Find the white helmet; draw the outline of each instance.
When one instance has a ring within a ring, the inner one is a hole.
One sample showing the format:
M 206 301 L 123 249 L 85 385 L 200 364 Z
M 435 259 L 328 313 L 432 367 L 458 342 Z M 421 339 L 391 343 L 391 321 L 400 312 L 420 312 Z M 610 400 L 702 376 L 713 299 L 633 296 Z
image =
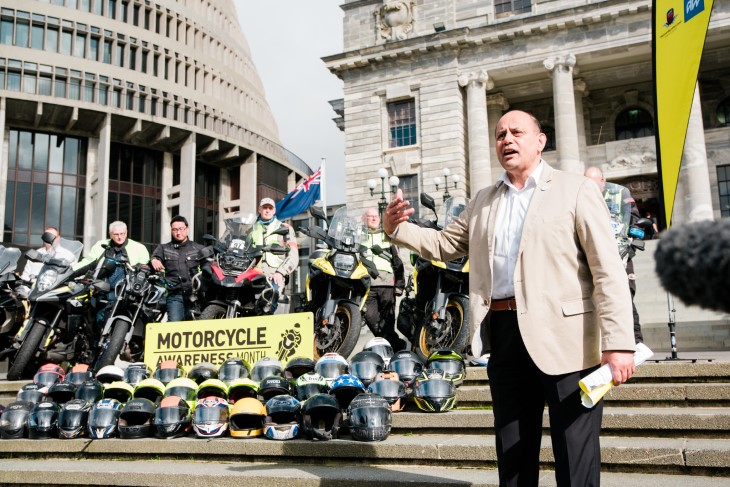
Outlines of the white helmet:
M 366 351 L 371 351 L 376 353 L 382 357 L 385 363 L 386 370 L 389 365 L 391 357 L 395 354 L 390 342 L 384 338 L 380 337 L 375 337 L 368 341 L 365 346 L 363 350 Z
M 108 365 L 101 368 L 96 374 L 96 379 L 101 383 L 105 385 L 111 384 L 113 382 L 120 381 L 124 381 L 124 373 L 121 368 L 113 365 Z

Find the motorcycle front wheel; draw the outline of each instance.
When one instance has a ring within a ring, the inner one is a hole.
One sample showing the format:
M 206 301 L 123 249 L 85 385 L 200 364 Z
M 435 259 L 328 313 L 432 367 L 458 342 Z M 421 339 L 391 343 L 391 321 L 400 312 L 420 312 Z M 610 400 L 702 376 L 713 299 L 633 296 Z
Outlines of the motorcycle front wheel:
M 102 351 L 101 355 L 98 360 L 95 370 L 97 372 L 103 367 L 109 365 L 114 365 L 115 361 L 122 351 L 125 344 L 125 338 L 128 331 L 128 325 L 126 321 L 119 320 L 114 322 L 112 325 L 112 330 L 105 347 Z
M 34 321 L 28 324 L 30 328 L 8 371 L 7 376 L 7 380 L 21 380 L 28 370 L 31 366 L 35 358 L 36 353 L 45 334 L 45 327 Z
M 314 359 L 315 361 L 327 353 L 337 353 L 346 358 L 351 354 L 356 344 L 359 337 L 362 324 L 362 317 L 358 306 L 353 303 L 347 302 L 341 302 L 336 309 L 334 322 L 323 325 L 321 322 L 321 317 L 319 312 L 315 314 L 314 347 Z
M 200 315 L 199 320 L 224 319 L 226 318 L 226 308 L 220 305 L 215 304 L 211 304 L 204 308 L 204 309 Z
M 435 321 L 424 321 L 417 327 L 414 341 L 416 354 L 425 362 L 432 353 L 439 349 L 451 349 L 458 353 L 463 353 L 467 346 L 469 333 L 468 312 L 468 298 L 461 296 L 451 296 L 446 305 L 445 318 L 442 324 Z

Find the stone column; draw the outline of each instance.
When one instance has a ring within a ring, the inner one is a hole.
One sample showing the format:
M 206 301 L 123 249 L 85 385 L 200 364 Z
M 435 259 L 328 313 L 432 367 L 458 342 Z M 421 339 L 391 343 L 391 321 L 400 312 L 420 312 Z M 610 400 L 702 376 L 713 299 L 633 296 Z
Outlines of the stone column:
M 487 100 L 487 109 L 489 133 L 488 132 L 490 150 L 491 176 L 490 184 L 495 182 L 498 177 L 502 174 L 503 169 L 500 164 L 496 152 L 496 141 L 495 130 L 499 120 L 504 112 L 509 108 L 509 104 L 502 92 L 488 95 Z
M 479 190 L 491 183 L 491 170 L 489 140 L 488 136 L 489 128 L 487 113 L 486 91 L 494 86 L 488 78 L 486 70 L 468 74 L 461 74 L 458 78 L 458 82 L 461 87 L 466 87 L 467 109 L 467 125 L 469 145 L 468 149 L 469 165 L 469 185 L 472 196 Z
M 194 225 L 195 215 L 194 210 L 195 188 L 196 158 L 196 133 L 191 133 L 184 142 L 180 150 L 181 154 L 180 161 L 180 189 L 179 212 L 187 218 L 189 223 L 189 234 L 194 236 Z
M 686 190 L 685 199 L 685 204 L 687 219 L 690 222 L 714 219 L 705 139 L 698 85 L 696 83 L 688 125 L 680 171 L 679 180 L 684 181 Z
M 5 205 L 6 199 L 8 163 L 9 153 L 9 141 L 5 131 L 6 101 L 6 97 L 0 97 L 0 141 L 2 141 L 2 146 L 0 149 L 0 229 L 4 228 Z M 4 239 L 4 234 L 0 234 L 0 240 Z
M 556 147 L 558 154 L 558 168 L 568 171 L 582 174 L 583 170 L 580 160 L 574 86 L 573 81 L 573 72 L 576 62 L 575 56 L 570 54 L 545 59 L 543 65 L 551 73 L 553 81 L 554 108 L 555 112 Z
M 583 167 L 582 168 L 584 171 L 587 158 L 587 144 L 585 118 L 583 100 L 589 93 L 586 87 L 586 83 L 581 79 L 574 80 L 575 102 L 576 119 L 577 127 L 579 150 L 579 159 Z
M 247 212 L 256 213 L 258 209 L 257 190 L 257 166 L 258 154 L 253 152 L 240 167 L 240 211 Z
M 171 192 L 168 188 L 173 188 L 174 157 L 171 152 L 164 152 L 163 157 L 162 180 L 162 186 L 163 190 L 161 200 L 160 236 L 162 242 L 167 242 L 171 239 L 170 222 L 172 215 L 171 210 L 180 199 L 179 191 L 176 198 L 171 198 Z M 187 218 L 189 223 L 193 220 L 194 215 L 182 215 Z
M 107 218 L 111 133 L 111 115 L 107 113 L 100 128 L 96 146 L 90 141 L 88 153 L 86 199 L 84 215 L 84 246 L 87 251 L 97 241 L 107 236 Z

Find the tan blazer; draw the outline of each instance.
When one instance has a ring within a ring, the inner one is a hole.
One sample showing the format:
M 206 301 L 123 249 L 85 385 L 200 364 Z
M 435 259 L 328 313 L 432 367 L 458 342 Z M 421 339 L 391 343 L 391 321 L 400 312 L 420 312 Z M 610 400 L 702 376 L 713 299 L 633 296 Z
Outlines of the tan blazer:
M 632 306 L 626 273 L 620 259 L 611 226 L 609 212 L 596 184 L 583 176 L 553 169 L 543 161 L 545 165 L 526 214 L 514 276 L 515 294 L 520 331 L 527 349 L 535 363 L 545 374 L 556 375 L 585 369 L 600 363 L 600 352 L 608 350 L 634 350 Z M 507 186 L 501 183 L 480 190 L 457 220 L 440 232 L 407 223 L 400 225 L 392 241 L 413 250 L 428 259 L 449 260 L 468 253 L 470 260 L 470 305 L 469 314 L 473 356 L 489 351 L 487 314 L 491 299 L 495 223 L 500 203 L 504 200 Z

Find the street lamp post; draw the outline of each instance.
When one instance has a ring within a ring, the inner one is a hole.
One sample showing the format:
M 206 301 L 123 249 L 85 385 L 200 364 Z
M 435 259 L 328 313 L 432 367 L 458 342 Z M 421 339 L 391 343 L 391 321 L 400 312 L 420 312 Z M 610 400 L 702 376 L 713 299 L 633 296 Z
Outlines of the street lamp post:
M 450 168 L 443 168 L 442 172 L 444 177 L 443 181 L 444 185 L 443 201 L 445 202 L 451 196 L 449 192 L 449 177 L 451 174 Z M 453 185 L 453 189 L 456 189 L 461 179 L 459 175 L 452 176 Z M 438 176 L 434 178 L 434 182 L 436 186 L 436 190 L 438 191 L 439 187 L 442 183 L 442 178 Z
M 379 216 L 382 220 L 385 209 L 388 204 L 386 197 L 385 182 L 387 178 L 391 194 L 396 192 L 399 182 L 399 178 L 395 175 L 388 177 L 388 171 L 384 168 L 380 168 L 377 174 L 381 181 L 380 196 L 378 203 Z M 367 183 L 370 191 L 370 195 L 374 196 L 377 185 L 377 181 L 374 179 L 369 179 Z

